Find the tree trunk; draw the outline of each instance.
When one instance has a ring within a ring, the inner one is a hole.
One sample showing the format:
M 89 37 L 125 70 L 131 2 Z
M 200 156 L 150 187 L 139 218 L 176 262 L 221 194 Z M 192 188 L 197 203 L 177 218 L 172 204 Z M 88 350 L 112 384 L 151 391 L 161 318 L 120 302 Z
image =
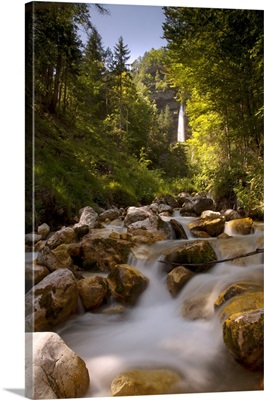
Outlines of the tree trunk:
M 49 108 L 50 113 L 51 113 L 55 114 L 56 110 L 57 103 L 59 98 L 59 88 L 61 71 L 62 63 L 62 59 L 60 55 L 59 55 L 57 63 L 55 78 L 54 83 L 54 89 L 52 98 L 50 103 Z

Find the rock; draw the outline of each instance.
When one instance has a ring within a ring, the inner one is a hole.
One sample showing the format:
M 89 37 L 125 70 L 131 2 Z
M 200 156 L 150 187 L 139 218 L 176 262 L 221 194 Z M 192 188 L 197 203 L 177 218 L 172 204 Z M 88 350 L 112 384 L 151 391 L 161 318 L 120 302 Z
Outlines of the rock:
M 248 217 L 249 218 L 245 218 L 235 219 L 233 220 L 228 222 L 228 228 L 231 232 L 231 234 L 246 235 L 253 233 L 253 221 L 252 219 Z
M 43 249 L 46 244 L 46 241 L 45 240 L 41 240 L 37 242 L 34 247 L 34 251 L 37 252 Z
M 89 226 L 84 224 L 83 225 L 79 225 L 78 223 L 74 225 L 73 228 L 74 231 L 78 240 L 81 240 L 84 236 L 88 234 L 90 230 Z
M 144 244 L 150 243 L 148 244 L 155 243 L 156 239 L 155 241 L 154 235 L 153 233 L 148 231 L 145 229 L 136 229 L 132 231 L 130 235 L 131 235 L 131 241 L 135 243 L 141 244 L 146 243 Z M 165 240 L 165 235 L 163 237 Z
M 68 347 L 58 334 L 51 332 L 44 332 L 40 333 L 27 333 L 26 336 L 26 365 L 25 369 L 26 377 L 26 387 L 25 392 L 27 397 L 35 399 L 43 399 L 76 398 L 83 397 L 89 389 L 90 380 L 89 373 L 84 361 Z
M 121 305 L 112 305 L 114 306 L 109 306 L 105 307 L 99 311 L 101 311 L 101 313 L 106 314 L 112 315 L 119 314 L 123 314 L 125 312 L 126 308 L 125 306 Z
M 191 232 L 195 232 L 199 231 L 206 232 L 209 236 L 214 237 L 218 236 L 219 235 L 224 232 L 225 226 L 225 218 L 220 216 L 221 217 L 212 216 L 210 217 L 209 216 L 202 218 L 202 217 L 195 220 L 189 223 L 188 226 Z
M 42 240 L 42 236 L 38 234 L 34 233 L 29 233 L 25 235 L 25 242 L 26 246 L 34 246 L 38 241 Z
M 206 232 L 201 230 L 192 229 L 192 231 L 191 232 L 193 237 L 198 238 L 204 238 L 204 239 L 212 237 Z
M 155 370 L 133 370 L 125 372 L 120 373 L 113 381 L 111 385 L 111 396 L 124 396 L 147 395 L 169 394 L 176 393 L 177 384 L 178 384 L 181 378 L 176 372 L 170 370 L 162 369 Z
M 98 215 L 94 210 L 92 207 L 87 206 L 80 210 L 80 219 L 78 223 L 74 225 L 74 227 L 78 227 L 84 225 L 86 225 L 91 229 L 95 228 L 97 223 Z
M 241 217 L 241 215 L 236 211 L 232 209 L 229 209 L 221 211 L 221 214 L 225 217 L 226 221 L 230 221 L 236 219 L 240 219 Z
M 193 213 L 197 215 L 195 216 L 200 216 L 203 211 L 208 210 L 214 210 L 215 206 L 213 200 L 210 198 L 198 196 L 188 198 L 184 198 L 185 202 L 182 207 L 180 211 L 181 214 L 188 212 L 189 213 Z
M 192 320 L 201 319 L 205 319 L 211 316 L 211 311 L 208 306 L 208 296 L 206 295 L 201 295 L 190 299 L 185 300 L 182 307 L 182 316 L 185 318 Z
M 72 272 L 67 269 L 60 269 L 45 277 L 41 282 L 36 285 L 26 294 L 25 298 L 26 308 L 25 306 L 26 326 L 26 331 L 40 331 L 47 330 L 61 322 L 64 322 L 69 316 L 77 311 L 78 299 L 78 295 L 77 282 Z
M 173 208 L 170 206 L 166 204 L 161 204 L 159 205 L 158 206 L 158 213 L 168 213 L 170 216 L 173 212 Z
M 204 240 L 193 240 L 195 241 L 188 242 L 166 250 L 163 253 L 163 257 L 165 262 L 169 264 L 172 263 L 176 263 L 180 265 L 188 267 L 188 264 L 204 264 L 202 265 L 194 265 L 190 267 L 191 271 L 198 273 L 202 272 L 206 272 L 212 268 L 215 264 L 206 264 L 207 262 L 211 262 L 217 260 L 216 255 L 212 247 L 208 241 Z M 169 272 L 176 266 L 171 264 L 168 267 Z
M 151 203 L 151 205 L 149 207 L 151 211 L 155 214 L 157 214 L 159 211 L 159 204 L 155 202 L 153 203 Z
M 79 281 L 78 284 L 79 295 L 81 299 L 83 305 L 86 311 L 89 310 L 93 310 L 99 307 L 108 296 L 109 294 L 109 287 L 107 279 L 99 276 L 93 276 L 95 277 L 86 278 Z
M 214 204 L 213 200 L 211 198 L 203 197 L 197 197 L 195 198 L 193 203 L 194 205 L 193 209 L 196 214 L 196 215 L 200 216 L 203 211 L 208 210 L 214 210 L 215 207 Z
M 120 265 L 116 265 L 107 276 L 111 292 L 114 298 L 122 303 L 132 305 L 136 302 L 141 293 L 146 289 L 148 283 L 148 279 L 136 269 L 126 264 L 122 264 Z
M 236 361 L 244 367 L 254 371 L 263 371 L 263 342 L 264 320 L 264 309 L 257 309 L 259 310 L 254 310 L 231 315 L 228 319 L 226 319 L 223 325 L 223 334 L 224 342 Z
M 45 223 L 41 224 L 43 225 L 38 226 L 37 231 L 38 233 L 42 238 L 44 240 L 46 239 L 50 232 L 50 226 Z
M 176 200 L 178 199 L 173 196 L 169 194 L 164 194 L 166 195 L 162 195 L 155 198 L 153 202 L 155 205 L 155 203 L 159 205 L 161 204 L 165 204 L 170 206 L 171 208 L 175 208 L 180 207 L 178 201 Z
M 264 295 L 263 291 L 260 289 L 255 291 L 247 291 L 239 295 L 237 295 L 228 302 L 221 310 L 219 316 L 222 323 L 224 321 L 234 314 L 258 309 L 263 308 Z
M 214 303 L 214 306 L 216 310 L 220 307 L 226 302 L 232 298 L 238 295 L 246 292 L 250 292 L 261 291 L 262 287 L 262 285 L 254 282 L 238 282 L 229 286 L 223 291 L 221 292 L 217 298 Z
M 65 262 L 60 261 L 56 254 L 52 251 L 51 251 L 49 247 L 45 246 L 44 247 L 44 248 L 39 251 L 37 258 L 37 264 L 40 265 L 47 267 L 50 272 L 53 272 L 59 269 L 68 267 L 63 263 Z
M 188 238 L 183 227 L 182 226 L 176 219 L 171 219 L 169 222 L 173 230 L 175 239 L 188 239 Z
M 168 274 L 167 279 L 167 285 L 168 289 L 172 295 L 174 297 L 178 296 L 177 295 L 185 284 L 194 276 L 194 273 L 186 268 L 182 266 L 180 266 L 175 268 Z
M 52 253 L 55 254 L 58 260 L 65 265 L 66 268 L 72 268 L 73 266 L 73 261 L 68 252 L 68 246 L 70 245 L 65 244 L 61 244 L 63 245 L 60 245 L 53 250 Z
M 85 236 L 81 242 L 81 255 L 82 259 L 83 267 L 88 270 L 97 270 L 101 271 L 108 272 L 118 263 L 125 263 L 133 245 L 132 243 L 126 240 L 117 240 L 109 238 L 96 238 L 92 239 Z
M 217 219 L 221 217 L 221 213 L 219 212 L 214 211 L 210 210 L 206 210 L 202 212 L 200 218 L 204 218 Z
M 26 292 L 27 292 L 35 285 L 42 281 L 50 272 L 45 266 L 34 264 L 36 263 L 26 263 L 25 270 L 25 284 Z
M 134 236 L 141 237 L 145 237 L 141 242 L 139 237 L 136 241 L 138 243 L 155 243 L 156 241 L 169 239 L 173 238 L 174 232 L 172 226 L 167 222 L 162 220 L 159 215 L 153 215 L 141 221 L 134 222 L 127 227 L 127 231 L 132 237 L 132 241 Z
M 117 209 L 108 209 L 100 214 L 98 218 L 99 222 L 105 222 L 107 220 L 112 221 L 116 219 L 120 216 L 120 211 Z
M 125 226 L 127 226 L 135 222 L 140 221 L 141 221 L 147 218 L 151 215 L 151 211 L 146 207 L 129 207 L 127 211 L 126 218 L 125 216 L 124 222 Z
M 77 239 L 74 229 L 70 227 L 63 227 L 62 229 L 58 231 L 52 236 L 47 240 L 46 245 L 47 246 L 52 250 L 62 244 L 67 244 L 78 241 L 77 240 Z
M 230 236 L 226 233 L 224 232 L 216 237 L 218 238 L 216 239 L 229 239 L 233 237 L 231 236 Z
M 185 192 L 180 192 L 182 193 L 179 193 L 176 199 L 178 206 L 178 207 L 182 207 L 187 204 L 192 202 L 191 201 L 192 199 L 190 194 Z

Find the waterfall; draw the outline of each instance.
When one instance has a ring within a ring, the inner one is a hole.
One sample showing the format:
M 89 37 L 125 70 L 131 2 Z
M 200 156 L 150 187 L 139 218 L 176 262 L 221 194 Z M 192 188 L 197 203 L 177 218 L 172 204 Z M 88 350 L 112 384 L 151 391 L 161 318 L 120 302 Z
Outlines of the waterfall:
M 177 142 L 185 142 L 185 134 L 184 117 L 184 108 L 183 104 L 181 104 L 179 112 L 178 123 Z

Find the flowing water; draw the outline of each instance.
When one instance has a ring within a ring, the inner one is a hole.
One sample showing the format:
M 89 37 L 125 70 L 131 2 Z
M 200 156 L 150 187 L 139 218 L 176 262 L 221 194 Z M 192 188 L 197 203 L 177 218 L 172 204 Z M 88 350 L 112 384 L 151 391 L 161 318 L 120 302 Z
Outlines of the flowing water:
M 111 381 L 121 372 L 133 369 L 141 369 L 166 368 L 175 370 L 182 376 L 182 380 L 175 393 L 213 392 L 236 391 L 243 390 L 250 391 L 259 389 L 260 374 L 247 371 L 234 361 L 224 345 L 221 325 L 218 314 L 214 310 L 214 302 L 221 291 L 234 282 L 247 280 L 260 283 L 263 278 L 263 260 L 261 254 L 217 264 L 207 274 L 198 274 L 188 282 L 176 298 L 172 298 L 167 288 L 164 266 L 159 260 L 164 249 L 181 244 L 185 241 L 168 240 L 151 245 L 139 246 L 137 250 L 129 256 L 128 264 L 137 268 L 149 279 L 149 285 L 138 301 L 135 306 L 126 308 L 125 312 L 110 315 L 99 312 L 83 312 L 70 320 L 57 331 L 70 348 L 74 350 L 86 363 L 90 376 L 91 383 L 87 397 L 110 396 Z M 262 225 L 259 225 L 254 234 L 246 236 L 237 236 L 227 240 L 210 239 L 219 259 L 224 259 L 233 255 L 239 255 L 263 247 L 263 236 Z M 193 240 L 185 225 L 190 221 L 177 215 L 177 220 L 184 224 L 190 240 Z

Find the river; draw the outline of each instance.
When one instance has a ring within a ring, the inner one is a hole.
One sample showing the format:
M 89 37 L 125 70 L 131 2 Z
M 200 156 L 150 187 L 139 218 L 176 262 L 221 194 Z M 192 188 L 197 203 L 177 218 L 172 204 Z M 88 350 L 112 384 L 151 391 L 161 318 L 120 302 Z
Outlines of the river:
M 260 373 L 248 372 L 235 362 L 224 345 L 221 325 L 218 314 L 214 309 L 214 302 L 220 293 L 230 284 L 240 281 L 260 282 L 263 278 L 263 253 L 227 262 L 216 264 L 208 273 L 198 274 L 189 281 L 176 298 L 172 298 L 167 288 L 164 266 L 159 260 L 163 249 L 183 243 L 183 241 L 167 240 L 156 244 L 139 246 L 136 252 L 130 254 L 127 263 L 139 269 L 149 280 L 149 285 L 134 307 L 126 307 L 125 313 L 105 314 L 101 312 L 84 312 L 80 309 L 80 314 L 74 317 L 58 328 L 57 332 L 71 349 L 75 351 L 86 363 L 90 375 L 91 385 L 86 397 L 99 397 L 110 396 L 110 387 L 113 380 L 119 373 L 127 370 L 144 368 L 148 369 L 159 368 L 175 369 L 183 378 L 179 388 L 179 393 L 223 392 L 228 391 L 249 391 L 259 389 Z M 253 235 L 235 236 L 230 239 L 209 239 L 219 259 L 223 259 L 263 248 L 263 224 L 257 224 Z M 183 224 L 189 240 L 193 240 L 187 228 L 187 223 L 191 220 L 176 213 L 173 217 Z M 225 228 L 228 232 L 228 222 Z

